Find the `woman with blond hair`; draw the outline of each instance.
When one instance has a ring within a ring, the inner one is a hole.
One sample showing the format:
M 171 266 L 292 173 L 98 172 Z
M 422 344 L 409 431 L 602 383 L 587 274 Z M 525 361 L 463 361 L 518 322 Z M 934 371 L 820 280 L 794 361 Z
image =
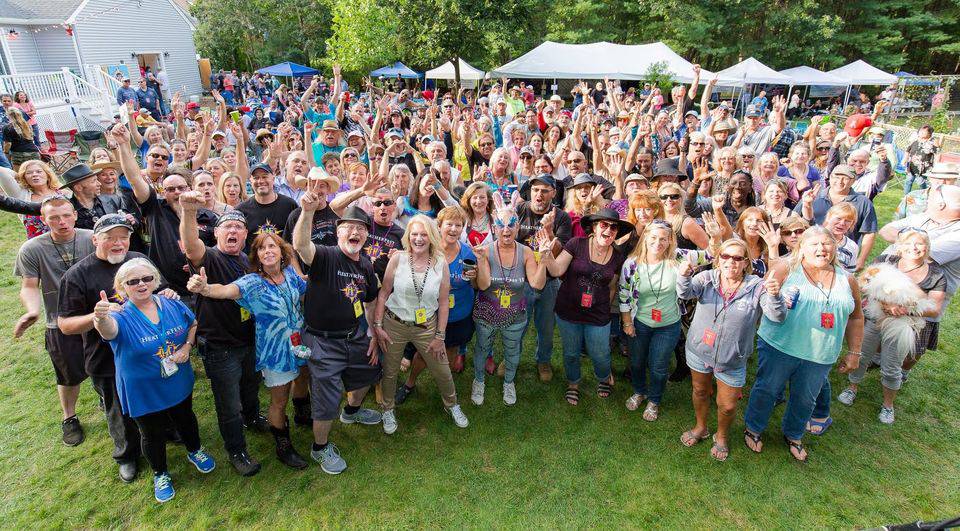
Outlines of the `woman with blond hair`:
M 14 170 L 18 170 L 23 163 L 30 160 L 36 160 L 40 158 L 39 149 L 35 142 L 33 129 L 24 117 L 24 113 L 13 105 L 5 111 L 8 123 L 2 127 L 3 150 L 10 161 Z
M 771 279 L 765 283 L 760 277 L 753 275 L 746 243 L 742 240 L 734 238 L 722 242 L 713 261 L 713 269 L 701 272 L 691 278 L 692 266 L 687 263 L 681 265 L 678 278 L 678 293 L 681 299 L 696 300 L 696 306 L 686 339 L 686 363 L 691 371 L 693 386 L 692 398 L 696 421 L 696 425 L 681 436 L 681 444 L 690 447 L 710 436 L 707 421 L 714 380 L 716 380 L 717 428 L 710 453 L 713 458 L 723 462 L 729 455 L 728 430 L 736 414 L 736 405 L 746 381 L 747 365 L 754 346 L 756 323 L 762 314 L 775 321 L 781 321 L 785 307 L 779 295 L 779 282 Z
M 708 235 L 692 216 L 687 215 L 684 209 L 685 195 L 681 186 L 676 183 L 667 182 L 659 186 L 658 196 L 663 206 L 663 219 L 669 222 L 675 231 L 678 248 L 692 250 L 706 248 L 708 243 Z
M 398 427 L 394 408 L 398 374 L 406 343 L 413 343 L 435 379 L 445 407 L 458 427 L 467 428 L 468 420 L 459 406 L 445 346 L 445 338 L 449 309 L 450 277 L 436 223 L 425 215 L 414 215 L 408 222 L 402 240 L 404 250 L 393 255 L 389 260 L 376 303 L 373 322 L 371 326 L 382 353 L 383 376 L 381 382 L 383 397 L 383 429 L 388 435 L 394 433 Z
M 591 175 L 582 173 L 575 177 L 567 191 L 565 209 L 571 219 L 573 230 L 572 237 L 586 237 L 587 235 L 580 225 L 580 219 L 588 215 L 596 213 L 606 205 L 607 200 L 602 197 L 603 186 L 597 183 Z
M 820 171 L 811 162 L 812 158 L 809 145 L 802 142 L 797 142 L 792 145 L 789 150 L 789 160 L 786 164 L 779 167 L 777 174 L 780 177 L 790 177 L 796 181 L 796 190 L 800 194 L 809 189 L 816 183 L 821 181 L 822 177 Z
M 240 203 L 246 200 L 248 196 L 246 189 L 240 176 L 232 172 L 229 172 L 222 175 L 221 179 L 216 185 L 216 197 L 218 201 L 227 205 L 233 209 Z
M 53 170 L 44 162 L 37 160 L 30 160 L 23 163 L 15 174 L 12 170 L 0 167 L 0 186 L 5 194 L 13 198 L 31 202 L 40 202 L 43 198 L 57 194 L 61 184 Z M 20 218 L 26 228 L 27 238 L 32 238 L 48 231 L 48 227 L 44 224 L 39 215 L 21 215 Z

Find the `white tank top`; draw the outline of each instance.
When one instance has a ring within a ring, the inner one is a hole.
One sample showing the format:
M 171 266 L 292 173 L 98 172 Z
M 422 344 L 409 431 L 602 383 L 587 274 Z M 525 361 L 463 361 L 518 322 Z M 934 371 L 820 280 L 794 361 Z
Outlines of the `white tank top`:
M 446 267 L 445 261 L 432 257 L 431 267 L 427 269 L 425 278 L 422 272 L 412 274 L 410 264 L 410 255 L 407 251 L 399 254 L 399 260 L 394 277 L 393 290 L 386 303 L 386 307 L 402 320 L 409 322 L 416 322 L 415 309 L 424 308 L 427 322 L 434 316 L 439 306 L 439 291 L 442 278 L 442 268 Z M 423 287 L 419 298 L 414 284 L 416 280 L 417 287 Z

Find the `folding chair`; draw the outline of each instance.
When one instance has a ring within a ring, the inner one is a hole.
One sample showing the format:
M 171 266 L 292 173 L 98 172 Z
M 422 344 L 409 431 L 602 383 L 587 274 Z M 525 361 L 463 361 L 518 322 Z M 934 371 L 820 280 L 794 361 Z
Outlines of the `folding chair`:
M 45 135 L 47 142 L 47 147 L 41 150 L 41 158 L 50 165 L 53 170 L 58 174 L 80 162 L 78 154 L 79 152 L 79 147 L 76 140 L 77 130 L 73 129 L 68 131 L 54 131 L 46 130 Z

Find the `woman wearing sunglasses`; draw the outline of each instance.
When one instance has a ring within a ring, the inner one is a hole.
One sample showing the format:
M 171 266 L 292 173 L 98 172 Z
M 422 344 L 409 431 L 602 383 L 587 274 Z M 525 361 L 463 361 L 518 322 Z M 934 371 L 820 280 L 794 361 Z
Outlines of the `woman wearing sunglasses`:
M 707 248 L 708 236 L 702 227 L 697 223 L 695 219 L 687 215 L 683 207 L 685 197 L 680 184 L 667 182 L 661 185 L 658 190 L 658 196 L 663 206 L 663 219 L 669 222 L 675 229 L 678 248 L 691 250 Z
M 119 267 L 114 279 L 114 291 L 127 300 L 123 305 L 112 304 L 102 290 L 94 311 L 93 326 L 110 345 L 114 353 L 117 392 L 123 413 L 133 418 L 140 430 L 142 450 L 154 472 L 154 491 L 156 500 L 162 503 L 172 499 L 175 493 L 167 467 L 166 446 L 168 425 L 172 422 L 182 437 L 189 461 L 202 473 L 209 473 L 215 468 L 215 461 L 202 449 L 197 420 L 192 408 L 194 374 L 189 359 L 191 349 L 196 342 L 196 318 L 182 301 L 152 295 L 162 279 L 157 268 L 146 258 L 133 258 Z
M 790 255 L 797 249 L 800 238 L 803 233 L 810 225 L 806 220 L 799 216 L 790 216 L 783 221 L 779 227 L 781 244 L 780 242 L 778 255 L 784 259 L 789 259 Z
M 594 372 L 598 382 L 597 394 L 600 399 L 607 399 L 613 392 L 613 377 L 611 371 L 610 339 L 611 327 L 611 294 L 616 284 L 626 254 L 614 246 L 615 241 L 634 230 L 629 223 L 620 219 L 616 211 L 605 207 L 597 213 L 585 216 L 580 223 L 589 237 L 575 237 L 568 241 L 556 259 L 551 251 L 559 241 L 554 238 L 548 241 L 545 236 L 540 243 L 541 257 L 551 275 L 561 279 L 555 310 L 563 348 L 563 361 L 568 384 L 565 397 L 569 405 L 578 405 L 580 397 L 579 385 L 581 380 L 581 353 L 585 351 L 592 361 Z
M 688 263 L 681 264 L 678 273 L 678 292 L 680 299 L 696 300 L 696 307 L 686 340 L 686 362 L 691 370 L 693 385 L 692 399 L 697 423 L 680 437 L 683 445 L 690 447 L 711 436 L 707 422 L 714 379 L 716 381 L 717 429 L 710 453 L 713 458 L 723 462 L 729 455 L 728 430 L 736 414 L 736 405 L 746 380 L 747 364 L 754 345 L 756 323 L 762 313 L 775 322 L 782 321 L 785 305 L 779 295 L 779 282 L 772 278 L 764 282 L 760 277 L 753 275 L 746 244 L 741 239 L 730 239 L 721 244 L 718 255 L 713 262 L 714 268 L 691 277 L 693 267 Z
M 495 241 L 473 248 L 477 261 L 477 287 L 479 291 L 473 311 L 476 328 L 476 339 L 474 347 L 474 380 L 472 384 L 471 400 L 478 406 L 484 402 L 484 363 L 487 353 L 491 352 L 495 332 L 500 331 L 505 361 L 503 400 L 506 405 L 516 404 L 516 390 L 514 382 L 522 348 L 521 340 L 527 323 L 526 296 L 527 286 L 534 289 L 543 289 L 546 279 L 545 260 L 538 263 L 532 250 L 516 241 L 519 224 L 518 214 L 514 205 L 505 205 L 499 195 L 494 195 L 495 205 L 494 221 Z

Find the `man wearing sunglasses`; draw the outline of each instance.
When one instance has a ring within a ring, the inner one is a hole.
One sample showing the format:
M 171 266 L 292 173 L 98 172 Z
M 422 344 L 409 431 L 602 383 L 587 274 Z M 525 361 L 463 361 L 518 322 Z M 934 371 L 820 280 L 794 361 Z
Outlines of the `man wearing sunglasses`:
M 120 303 L 113 287 L 115 274 L 122 264 L 134 258 L 146 258 L 141 253 L 129 252 L 130 236 L 133 229 L 123 214 L 109 214 L 100 218 L 94 226 L 92 239 L 95 249 L 93 253 L 78 261 L 65 272 L 59 285 L 57 326 L 64 335 L 83 335 L 84 367 L 103 403 L 109 433 L 114 443 L 113 458 L 118 463 L 120 477 L 125 482 L 132 482 L 137 474 L 137 460 L 141 452 L 139 431 L 133 420 L 122 412 L 116 388 L 114 357 L 110 346 L 93 327 L 94 309 L 104 291 L 112 302 Z M 164 289 L 162 281 L 160 295 L 178 298 L 172 290 Z
M 130 184 L 144 220 L 146 232 L 145 239 L 149 242 L 148 255 L 174 290 L 184 298 L 184 302 L 189 306 L 194 299 L 186 287 L 189 276 L 187 261 L 180 244 L 179 227 L 182 214 L 179 198 L 182 193 L 190 190 L 186 180 L 178 174 L 172 174 L 163 178 L 160 183 L 162 187 L 162 198 L 158 196 L 157 190 L 146 181 L 134 157 L 129 140 L 129 131 L 122 125 L 114 128 L 112 133 L 119 147 L 121 169 Z M 199 209 L 195 215 L 208 244 L 213 244 L 213 225 L 217 217 L 211 210 Z

